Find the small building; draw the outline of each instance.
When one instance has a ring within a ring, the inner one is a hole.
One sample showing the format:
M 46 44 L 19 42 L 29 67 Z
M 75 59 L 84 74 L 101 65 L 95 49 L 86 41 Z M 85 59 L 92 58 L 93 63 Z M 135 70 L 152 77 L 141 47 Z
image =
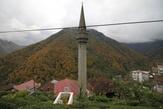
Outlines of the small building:
M 149 80 L 150 72 L 148 71 L 136 70 L 131 72 L 132 74 L 132 78 L 133 80 L 141 82 Z
M 156 75 L 154 78 L 154 82 L 155 86 L 154 84 L 154 90 L 158 92 L 163 93 L 163 76 Z
M 163 65 L 157 65 L 158 73 L 159 75 L 163 75 Z
M 157 74 L 158 72 L 158 68 L 156 67 L 152 67 L 151 71 L 153 74 Z
M 41 84 L 40 83 L 36 83 L 34 80 L 30 80 L 30 81 L 25 82 L 21 84 L 17 85 L 14 86 L 14 89 L 18 91 L 22 91 L 27 90 L 25 91 L 33 92 L 41 86 Z
M 58 81 L 55 85 L 54 92 L 57 96 L 60 92 L 73 92 L 74 95 L 78 95 L 80 91 L 80 89 L 77 81 L 75 80 L 65 79 L 60 81 Z

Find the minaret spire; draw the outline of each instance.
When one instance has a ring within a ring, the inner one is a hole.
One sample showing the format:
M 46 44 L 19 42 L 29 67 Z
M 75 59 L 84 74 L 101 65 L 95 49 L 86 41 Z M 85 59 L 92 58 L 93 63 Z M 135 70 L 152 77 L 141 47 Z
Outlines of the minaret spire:
M 86 32 L 86 25 L 85 21 L 84 12 L 83 3 L 82 5 L 80 18 L 79 27 L 79 35 L 77 39 L 78 43 L 78 81 L 81 89 L 80 92 L 81 90 L 83 94 L 86 94 L 87 86 L 87 46 L 88 38 Z
M 81 33 L 85 33 L 86 31 L 86 25 L 85 20 L 84 9 L 83 4 L 82 2 L 81 12 L 79 25 L 79 29 Z

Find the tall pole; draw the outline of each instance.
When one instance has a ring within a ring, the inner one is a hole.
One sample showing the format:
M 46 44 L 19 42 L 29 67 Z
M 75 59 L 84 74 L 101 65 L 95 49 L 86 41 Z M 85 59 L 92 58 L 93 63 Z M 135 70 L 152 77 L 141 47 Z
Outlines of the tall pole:
M 87 50 L 86 52 L 88 39 L 87 37 L 86 28 L 84 13 L 83 5 L 82 4 L 81 13 L 80 19 L 79 30 L 79 37 L 77 38 L 78 42 L 78 80 L 81 90 L 83 94 L 86 94 L 87 84 Z

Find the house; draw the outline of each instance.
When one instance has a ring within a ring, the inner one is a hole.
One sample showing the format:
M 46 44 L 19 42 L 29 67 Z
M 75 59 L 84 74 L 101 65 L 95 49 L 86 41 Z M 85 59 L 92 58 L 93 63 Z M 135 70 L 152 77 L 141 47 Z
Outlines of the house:
M 154 77 L 154 82 L 155 86 L 154 84 L 154 90 L 158 92 L 163 93 L 163 76 L 157 75 Z
M 59 81 L 55 80 L 51 80 L 53 81 L 48 82 L 43 85 L 42 85 L 40 89 L 42 90 L 40 91 L 49 92 L 54 92 L 55 84 Z
M 163 75 L 163 65 L 157 65 L 158 73 L 159 75 Z
M 133 80 L 141 82 L 149 80 L 150 72 L 148 71 L 136 70 L 131 72 L 132 74 L 132 78 Z
M 21 84 L 17 85 L 14 86 L 14 89 L 18 91 L 22 91 L 26 90 L 27 91 L 32 92 L 39 88 L 41 85 L 40 83 L 36 83 L 34 80 L 30 80 L 30 81 L 25 82 Z
M 60 81 L 58 81 L 55 85 L 54 92 L 57 96 L 60 92 L 73 92 L 74 95 L 78 95 L 80 91 L 80 89 L 77 81 L 75 80 L 65 79 Z

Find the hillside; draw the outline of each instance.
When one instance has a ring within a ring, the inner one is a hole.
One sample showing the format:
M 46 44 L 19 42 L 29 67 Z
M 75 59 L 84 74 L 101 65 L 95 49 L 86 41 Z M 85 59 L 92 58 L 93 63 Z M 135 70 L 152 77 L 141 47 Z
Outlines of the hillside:
M 0 39 L 0 55 L 4 55 L 12 52 L 18 49 L 22 48 L 22 47 L 10 41 L 8 41 Z
M 18 82 L 30 79 L 36 77 L 38 81 L 44 82 L 48 80 L 55 79 L 70 78 L 77 79 L 77 43 L 76 38 L 79 34 L 78 35 L 78 30 L 74 29 L 65 29 L 61 31 L 40 42 L 30 46 L 8 55 L 0 60 L 0 77 L 2 82 L 5 77 L 7 81 Z M 118 74 L 124 74 L 128 71 L 133 69 L 146 67 L 145 62 L 145 58 L 141 55 L 125 46 L 125 45 L 121 44 L 114 40 L 109 38 L 98 32 L 94 30 L 89 30 L 87 35 L 89 39 L 88 46 L 88 63 L 87 61 L 88 67 L 88 78 L 92 78 L 101 75 L 108 75 L 110 76 Z
M 139 52 L 140 52 L 149 57 L 150 60 L 158 63 L 163 63 L 163 40 L 158 40 L 156 41 L 143 43 L 139 43 L 127 44 L 128 46 L 129 47 Z

